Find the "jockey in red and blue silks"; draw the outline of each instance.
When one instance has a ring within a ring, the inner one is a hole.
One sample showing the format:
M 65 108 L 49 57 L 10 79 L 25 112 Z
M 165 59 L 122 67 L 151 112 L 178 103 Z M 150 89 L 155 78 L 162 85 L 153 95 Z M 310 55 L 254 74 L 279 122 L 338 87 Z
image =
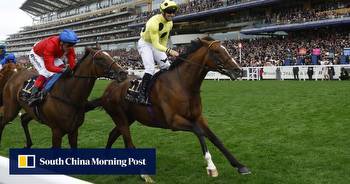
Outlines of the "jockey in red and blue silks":
M 76 58 L 74 46 L 80 40 L 74 31 L 66 29 L 58 36 L 52 36 L 45 39 L 35 44 L 33 48 L 30 53 L 30 62 L 33 64 L 34 68 L 38 71 L 39 75 L 34 84 L 34 87 L 32 91 L 32 97 L 36 96 L 35 94 L 39 92 L 43 88 L 43 84 L 44 84 L 48 77 L 50 77 L 56 73 L 62 73 L 67 70 L 73 70 L 75 66 Z M 64 60 L 68 60 L 68 68 Z M 33 99 L 34 101 L 37 99 Z
M 16 64 L 16 58 L 14 54 L 11 53 L 4 57 L 0 62 L 0 70 L 2 69 L 3 65 L 11 62 L 15 64 Z
M 4 59 L 6 55 L 6 49 L 5 45 L 0 45 L 0 61 Z

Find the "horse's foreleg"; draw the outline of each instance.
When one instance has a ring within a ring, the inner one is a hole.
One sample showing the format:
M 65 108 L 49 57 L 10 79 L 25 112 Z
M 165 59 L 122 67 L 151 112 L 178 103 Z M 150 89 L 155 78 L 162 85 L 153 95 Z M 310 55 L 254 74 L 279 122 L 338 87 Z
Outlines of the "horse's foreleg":
M 32 144 L 32 142 L 30 134 L 28 127 L 29 122 L 33 119 L 28 113 L 26 113 L 21 116 L 21 124 L 24 130 L 26 138 L 26 144 L 25 148 L 31 148 Z
M 207 146 L 205 142 L 204 132 L 197 126 L 195 124 L 194 128 L 194 132 L 198 138 L 202 149 L 202 152 L 206 161 L 207 161 L 207 173 L 209 176 L 216 177 L 218 176 L 218 172 L 216 167 L 214 163 L 211 158 L 211 155 L 208 150 Z
M 52 131 L 52 148 L 61 148 L 62 140 L 63 133 L 62 133 L 61 129 L 57 128 L 53 128 L 51 129 Z
M 218 176 L 218 172 L 215 165 L 212 160 L 211 157 L 211 155 L 208 150 L 207 146 L 205 142 L 205 136 L 204 138 L 205 133 L 197 124 L 190 121 L 179 115 L 175 115 L 172 120 L 172 127 L 171 127 L 173 130 L 190 131 L 194 133 L 195 133 L 199 140 L 205 160 L 207 161 L 207 173 L 209 176 L 216 177 Z
M 68 138 L 69 142 L 71 148 L 77 148 L 77 141 L 78 133 L 78 129 L 74 131 L 73 132 L 68 134 Z
M 239 173 L 245 175 L 245 174 L 249 174 L 251 173 L 247 167 L 246 167 L 237 160 L 225 147 L 219 139 L 209 128 L 206 122 L 203 118 L 201 118 L 199 123 L 200 127 L 204 132 L 205 136 L 220 150 L 229 161 L 232 166 L 237 168 Z

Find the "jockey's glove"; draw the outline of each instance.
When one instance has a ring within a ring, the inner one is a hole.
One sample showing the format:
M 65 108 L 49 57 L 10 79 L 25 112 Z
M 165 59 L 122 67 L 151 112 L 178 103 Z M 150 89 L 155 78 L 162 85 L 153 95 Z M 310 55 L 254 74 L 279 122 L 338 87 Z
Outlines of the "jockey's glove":
M 177 51 L 170 49 L 170 51 L 168 52 L 171 56 L 175 57 L 179 56 L 179 53 Z
M 72 71 L 70 68 L 71 67 L 66 67 L 64 68 L 63 68 L 61 72 L 62 72 L 62 75 L 67 76 L 71 76 L 73 72 Z

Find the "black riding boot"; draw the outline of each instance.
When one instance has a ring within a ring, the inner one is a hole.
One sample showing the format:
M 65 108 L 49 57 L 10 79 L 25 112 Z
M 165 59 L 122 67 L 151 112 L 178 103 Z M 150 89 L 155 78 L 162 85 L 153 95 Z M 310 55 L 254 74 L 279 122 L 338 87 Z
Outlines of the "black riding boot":
M 30 98 L 28 100 L 28 105 L 31 106 L 32 106 L 38 102 L 41 98 L 40 91 L 37 87 L 33 87 Z
M 138 103 L 146 105 L 149 105 L 147 98 L 147 89 L 152 77 L 152 75 L 147 73 L 145 73 L 143 77 L 142 82 L 140 86 L 140 89 L 139 94 L 137 100 Z

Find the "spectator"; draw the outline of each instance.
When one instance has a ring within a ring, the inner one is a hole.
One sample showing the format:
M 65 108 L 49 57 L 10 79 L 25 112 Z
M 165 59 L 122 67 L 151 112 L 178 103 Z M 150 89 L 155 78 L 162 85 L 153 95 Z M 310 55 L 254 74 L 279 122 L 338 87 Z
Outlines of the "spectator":
M 349 74 L 347 70 L 343 67 L 342 66 L 341 71 L 339 78 L 341 80 L 349 80 Z
M 293 66 L 293 72 L 294 80 L 299 80 L 299 67 L 295 65 L 297 64 L 295 61 L 294 65 L 296 66 Z

